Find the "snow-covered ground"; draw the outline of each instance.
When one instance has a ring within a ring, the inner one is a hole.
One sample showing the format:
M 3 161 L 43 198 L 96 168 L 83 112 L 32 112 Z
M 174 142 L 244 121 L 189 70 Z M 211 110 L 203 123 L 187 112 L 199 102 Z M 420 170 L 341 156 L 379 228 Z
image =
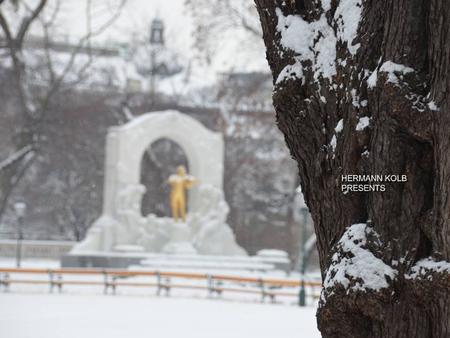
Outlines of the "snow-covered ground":
M 208 298 L 206 290 L 187 290 L 175 289 L 171 291 L 170 297 L 156 296 L 154 288 L 118 288 L 117 295 L 103 295 L 103 286 L 64 286 L 62 293 L 48 294 L 48 284 L 39 285 L 12 284 L 8 292 L 0 291 L 0 337 L 15 338 L 72 338 L 128 337 L 132 338 L 147 337 L 168 338 L 177 337 L 210 338 L 231 337 L 235 338 L 296 337 L 321 337 L 316 327 L 314 299 L 309 299 L 310 306 L 303 308 L 296 307 L 296 298 L 277 299 L 277 304 L 260 303 L 260 295 L 249 295 L 228 293 L 218 298 Z M 47 268 L 59 268 L 59 262 L 53 260 L 27 259 L 22 262 L 22 267 Z M 0 258 L 0 267 L 13 267 L 15 262 L 11 259 Z M 47 276 L 14 275 L 13 278 L 24 279 L 28 278 L 47 280 Z
M 316 327 L 315 307 L 303 308 L 288 306 L 240 303 L 220 300 L 209 300 L 156 297 L 85 295 L 0 293 L 0 336 L 11 338 L 121 338 L 126 337 L 135 338 L 144 337 L 167 338 L 177 338 L 181 337 L 204 338 L 250 338 L 303 337 L 308 338 L 321 337 Z

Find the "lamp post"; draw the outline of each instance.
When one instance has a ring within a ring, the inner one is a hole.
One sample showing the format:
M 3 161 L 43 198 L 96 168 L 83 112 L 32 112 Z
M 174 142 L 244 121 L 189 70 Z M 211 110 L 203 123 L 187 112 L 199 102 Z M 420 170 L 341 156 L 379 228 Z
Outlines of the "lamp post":
M 16 264 L 17 268 L 21 268 L 22 243 L 23 237 L 23 219 L 25 215 L 26 209 L 26 204 L 23 202 L 19 201 L 14 204 L 14 208 L 16 213 L 17 219 L 17 235 L 16 256 Z
M 300 237 L 299 260 L 299 269 L 301 278 L 300 283 L 299 298 L 298 300 L 299 306 L 306 306 L 306 297 L 305 282 L 306 262 L 307 258 L 306 245 L 306 235 L 307 237 L 306 230 L 308 213 L 308 209 L 306 207 L 302 207 L 301 210 L 303 219 L 300 225 Z

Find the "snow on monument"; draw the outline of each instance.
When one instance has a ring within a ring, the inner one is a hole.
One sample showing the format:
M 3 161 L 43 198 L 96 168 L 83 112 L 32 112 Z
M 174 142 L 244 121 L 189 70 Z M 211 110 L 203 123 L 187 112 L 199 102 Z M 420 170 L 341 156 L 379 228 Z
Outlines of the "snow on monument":
M 145 114 L 122 126 L 110 128 L 107 135 L 103 208 L 101 217 L 92 225 L 83 241 L 75 246 L 69 256 L 86 255 L 96 253 L 136 253 L 140 252 L 186 254 L 223 255 L 246 255 L 245 251 L 236 243 L 234 235 L 226 220 L 229 209 L 224 197 L 223 188 L 223 166 L 224 148 L 222 135 L 209 130 L 196 120 L 177 111 L 165 111 Z M 140 182 L 141 159 L 148 146 L 160 138 L 167 138 L 179 144 L 187 156 L 190 172 L 198 181 L 189 191 L 189 206 L 186 222 L 176 222 L 173 218 L 161 217 L 151 214 L 144 217 L 141 213 L 141 201 L 146 188 Z

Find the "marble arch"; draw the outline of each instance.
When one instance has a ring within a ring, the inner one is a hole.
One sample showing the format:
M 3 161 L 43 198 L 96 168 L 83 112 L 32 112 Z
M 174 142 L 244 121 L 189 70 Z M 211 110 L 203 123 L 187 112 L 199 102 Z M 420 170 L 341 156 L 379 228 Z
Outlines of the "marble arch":
M 233 255 L 246 255 L 245 251 L 236 243 L 234 235 L 226 221 L 229 209 L 223 195 L 223 173 L 224 147 L 222 135 L 208 129 L 199 122 L 189 116 L 173 110 L 143 114 L 124 125 L 109 128 L 107 136 L 106 149 L 103 206 L 102 215 L 90 228 L 85 239 L 74 247 L 72 254 L 100 251 L 120 251 L 135 250 L 145 252 Z M 199 184 L 190 191 L 188 216 L 186 224 L 180 224 L 167 217 L 160 217 L 150 214 L 144 217 L 141 213 L 141 200 L 146 188 L 140 183 L 141 161 L 144 153 L 150 144 L 163 137 L 178 143 L 185 153 L 189 164 L 190 173 L 199 180 Z
M 107 137 L 103 213 L 110 215 L 115 214 L 115 198 L 119 192 L 128 186 L 139 185 L 140 179 L 141 161 L 144 153 L 150 144 L 159 139 L 166 138 L 176 143 L 183 149 L 189 163 L 190 173 L 197 178 L 203 184 L 207 184 L 222 190 L 223 186 L 223 156 L 224 148 L 222 135 L 208 129 L 199 122 L 189 116 L 176 111 L 165 111 L 145 114 L 122 126 L 110 128 Z M 193 188 L 190 194 L 190 210 L 196 211 L 199 207 L 198 189 Z

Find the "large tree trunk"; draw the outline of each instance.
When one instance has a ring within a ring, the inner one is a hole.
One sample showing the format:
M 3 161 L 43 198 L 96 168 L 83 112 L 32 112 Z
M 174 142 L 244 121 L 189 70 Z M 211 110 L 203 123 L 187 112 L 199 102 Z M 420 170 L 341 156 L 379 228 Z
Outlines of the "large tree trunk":
M 318 312 L 318 325 L 324 337 L 450 337 L 450 177 L 450 5 L 444 0 L 255 0 L 262 25 L 268 60 L 274 79 L 273 99 L 279 128 L 283 133 L 292 155 L 298 164 L 303 192 L 314 221 L 324 286 Z M 407 175 L 408 181 L 403 183 L 386 183 L 386 192 L 341 192 L 341 174 L 390 174 Z

